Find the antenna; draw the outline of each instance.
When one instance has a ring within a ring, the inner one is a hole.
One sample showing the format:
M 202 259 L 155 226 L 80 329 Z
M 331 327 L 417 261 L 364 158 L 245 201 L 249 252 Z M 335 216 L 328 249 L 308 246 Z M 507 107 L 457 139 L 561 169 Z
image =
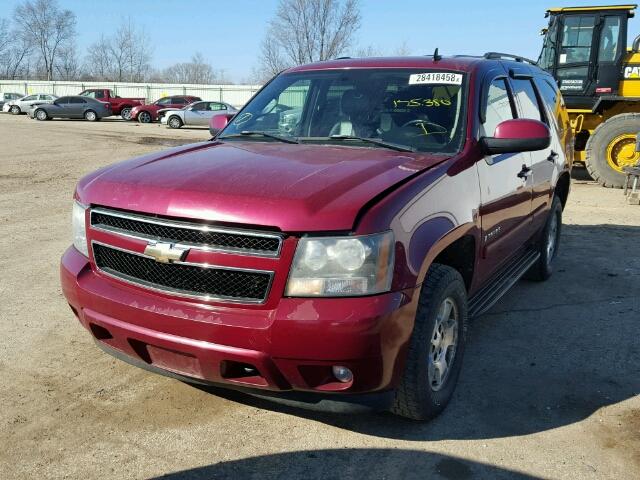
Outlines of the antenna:
M 433 57 L 434 62 L 436 62 L 442 59 L 442 57 L 439 53 L 439 51 L 438 47 L 436 47 L 434 52 Z

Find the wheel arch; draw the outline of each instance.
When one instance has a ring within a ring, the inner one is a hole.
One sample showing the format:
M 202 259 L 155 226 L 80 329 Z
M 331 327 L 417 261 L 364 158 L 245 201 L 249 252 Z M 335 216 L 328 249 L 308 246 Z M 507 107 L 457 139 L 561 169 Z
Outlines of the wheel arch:
M 562 204 L 562 208 L 564 209 L 567 202 L 570 189 L 570 173 L 566 172 L 562 172 L 558 179 L 554 190 L 554 194 L 558 196 Z
M 431 265 L 435 263 L 446 265 L 456 269 L 464 279 L 466 288 L 470 291 L 474 283 L 474 278 L 476 270 L 476 260 L 478 255 L 479 231 L 477 225 L 470 223 L 456 227 L 449 221 L 447 226 L 447 222 L 443 220 L 444 216 L 437 219 L 429 220 L 423 224 L 412 238 L 408 256 L 411 266 L 415 268 L 418 257 L 420 261 L 417 277 L 417 284 L 422 284 Z

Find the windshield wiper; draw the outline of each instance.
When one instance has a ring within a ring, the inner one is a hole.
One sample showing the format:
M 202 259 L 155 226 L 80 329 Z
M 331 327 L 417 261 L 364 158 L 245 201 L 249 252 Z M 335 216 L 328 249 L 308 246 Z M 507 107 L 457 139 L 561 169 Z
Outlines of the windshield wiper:
M 412 147 L 397 144 L 383 141 L 378 139 L 361 137 L 357 136 L 349 135 L 331 135 L 329 138 L 333 140 L 357 140 L 368 143 L 398 151 L 405 152 L 416 152 L 416 149 Z
M 297 140 L 293 138 L 287 138 L 272 134 L 261 131 L 242 131 L 238 134 L 232 134 L 223 136 L 218 138 L 219 140 L 223 140 L 227 138 L 236 138 L 246 136 L 262 136 L 268 138 L 274 139 L 285 143 L 296 144 L 300 144 Z

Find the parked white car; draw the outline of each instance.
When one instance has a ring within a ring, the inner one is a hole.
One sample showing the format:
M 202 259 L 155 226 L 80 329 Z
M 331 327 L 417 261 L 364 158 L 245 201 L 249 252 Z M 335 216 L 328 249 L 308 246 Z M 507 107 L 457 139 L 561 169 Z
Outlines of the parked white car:
M 235 114 L 239 110 L 227 103 L 216 101 L 199 101 L 191 104 L 181 109 L 164 109 L 158 111 L 161 123 L 173 128 L 180 128 L 184 125 L 191 126 L 208 126 L 211 118 L 220 114 Z
M 8 102 L 22 97 L 23 95 L 19 93 L 5 92 L 0 92 L 0 108 L 4 108 L 4 105 Z
M 3 112 L 9 112 L 15 115 L 23 113 L 27 114 L 32 106 L 42 104 L 50 104 L 59 97 L 52 94 L 31 94 L 33 95 L 24 96 L 18 99 L 5 102 L 3 108 Z

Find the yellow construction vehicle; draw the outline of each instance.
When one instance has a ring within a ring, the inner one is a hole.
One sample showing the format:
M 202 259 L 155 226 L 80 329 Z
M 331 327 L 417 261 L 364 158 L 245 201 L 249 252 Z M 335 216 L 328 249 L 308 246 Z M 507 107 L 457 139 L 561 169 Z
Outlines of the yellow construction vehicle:
M 640 160 L 640 153 L 636 151 L 636 137 L 640 130 L 640 36 L 636 37 L 631 48 L 627 48 L 627 32 L 628 20 L 633 17 L 637 4 L 623 5 L 553 8 L 547 11 L 548 27 L 543 30 L 544 40 L 538 65 L 547 70 L 556 78 L 568 109 L 575 138 L 575 160 L 584 162 L 591 176 L 603 186 L 622 188 L 626 179 L 622 168 L 636 165 Z

